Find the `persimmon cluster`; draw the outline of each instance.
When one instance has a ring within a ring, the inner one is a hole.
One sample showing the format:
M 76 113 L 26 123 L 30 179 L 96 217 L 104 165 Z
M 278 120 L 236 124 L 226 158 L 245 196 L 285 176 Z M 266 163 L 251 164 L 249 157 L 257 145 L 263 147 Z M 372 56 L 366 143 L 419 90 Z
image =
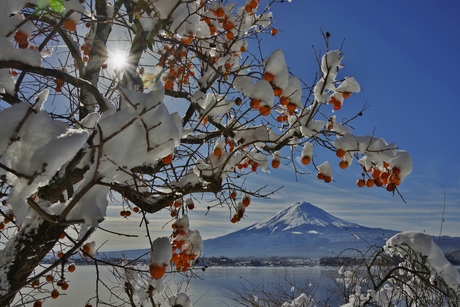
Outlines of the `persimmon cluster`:
M 238 204 L 236 208 L 236 212 L 232 217 L 230 221 L 232 222 L 230 223 L 235 223 L 239 221 L 243 218 L 246 208 L 250 205 L 251 201 L 250 197 L 248 194 L 244 194 L 241 200 Z M 230 198 L 235 199 L 236 197 L 236 192 L 232 191 L 230 195 Z
M 164 48 L 157 51 L 160 55 L 159 62 L 165 69 L 162 79 L 164 83 L 164 88 L 168 90 L 173 90 L 176 84 L 179 88 L 183 85 L 188 85 L 190 82 L 189 78 L 195 75 L 191 61 L 187 61 L 187 49 L 183 47 L 179 46 L 175 47 L 170 45 L 165 45 Z
M 59 277 L 57 280 L 52 274 L 49 274 L 44 277 L 47 284 L 55 282 L 55 286 L 61 288 L 61 290 L 65 291 L 69 288 L 69 284 L 63 277 Z M 30 284 L 32 288 L 36 289 L 41 287 L 42 285 L 39 278 L 33 280 Z M 54 288 L 50 293 L 50 297 L 54 299 L 57 299 L 60 295 L 60 291 L 56 288 Z M 67 270 L 70 274 L 71 273 L 75 272 L 77 266 L 73 263 L 71 263 L 67 266 Z M 36 307 L 41 307 L 43 302 L 43 301 L 39 299 L 34 302 L 33 306 Z
M 400 176 L 400 168 L 396 167 L 397 166 L 391 167 L 387 162 L 383 162 L 383 168 L 378 167 L 376 165 L 366 170 L 364 167 L 364 171 L 368 174 L 369 178 L 365 179 L 364 173 L 362 178 L 357 180 L 357 184 L 360 188 L 365 186 L 370 187 L 376 186 L 377 187 L 385 187 L 387 191 L 391 192 L 395 191 L 396 187 L 400 185 L 401 181 Z
M 238 169 L 240 170 L 248 168 L 250 168 L 252 172 L 256 172 L 258 167 L 259 167 L 259 164 L 248 157 L 248 158 L 243 159 L 237 166 Z
M 188 248 L 192 245 L 189 239 L 188 219 L 184 220 L 185 219 L 179 219 L 174 223 L 172 224 L 173 232 L 173 240 L 171 244 L 172 250 L 171 264 L 175 266 L 176 270 L 184 272 L 191 268 L 198 255 Z
M 195 204 L 191 198 L 190 198 L 184 201 L 183 203 L 182 199 L 178 199 L 171 203 L 170 208 L 170 216 L 174 218 L 178 216 L 179 212 L 179 211 L 183 206 L 185 203 L 185 207 L 189 210 L 193 210 L 195 208 Z
M 335 94 L 331 96 L 330 104 L 334 105 L 333 106 L 333 109 L 337 111 L 341 109 L 343 104 L 343 99 L 346 99 L 350 97 L 351 93 L 349 92 L 336 92 Z

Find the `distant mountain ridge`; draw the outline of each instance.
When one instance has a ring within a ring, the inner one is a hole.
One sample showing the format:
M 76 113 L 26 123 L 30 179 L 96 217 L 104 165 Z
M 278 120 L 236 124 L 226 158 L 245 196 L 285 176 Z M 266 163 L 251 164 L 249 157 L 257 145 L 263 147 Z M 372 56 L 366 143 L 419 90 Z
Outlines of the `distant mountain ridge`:
M 370 245 L 383 246 L 387 239 L 400 232 L 395 230 L 366 227 L 340 219 L 307 202 L 299 202 L 284 209 L 271 217 L 242 229 L 226 235 L 204 241 L 204 257 L 215 257 L 224 256 L 232 258 L 237 257 L 259 257 L 286 256 L 308 258 L 317 258 L 327 256 L 335 256 L 349 248 L 367 249 Z M 128 250 L 104 253 L 108 257 L 118 258 L 122 255 L 127 258 L 136 258 L 149 250 Z M 453 250 L 460 249 L 460 238 L 444 236 L 441 238 L 443 250 Z

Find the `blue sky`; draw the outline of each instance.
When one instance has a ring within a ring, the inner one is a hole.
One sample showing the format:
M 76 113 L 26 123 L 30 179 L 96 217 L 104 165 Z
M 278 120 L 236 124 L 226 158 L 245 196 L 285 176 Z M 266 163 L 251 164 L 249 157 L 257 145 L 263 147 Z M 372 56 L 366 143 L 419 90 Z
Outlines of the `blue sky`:
M 331 32 L 330 49 L 339 49 L 344 39 L 343 76 L 352 75 L 357 79 L 363 91 L 348 99 L 343 109 L 336 113 L 338 119 L 356 114 L 366 103 L 369 107 L 362 117 L 352 123 L 357 135 L 371 135 L 375 129 L 375 135 L 398 145 L 400 149 L 409 151 L 413 160 L 413 171 L 399 188 L 406 202 L 382 189 L 374 188 L 358 188 L 355 184 L 362 171 L 356 164 L 346 170 L 341 170 L 335 165 L 334 182 L 327 184 L 316 179 L 314 174 L 296 178 L 289 166 L 283 166 L 269 174 L 262 173 L 251 177 L 247 184 L 249 188 L 266 184 L 268 190 L 285 186 L 270 199 L 254 200 L 248 209 L 246 218 L 237 224 L 230 224 L 228 207 L 215 208 L 205 216 L 207 200 L 203 199 L 191 216 L 191 228 L 200 230 L 204 238 L 216 237 L 242 228 L 268 217 L 287 206 L 299 201 L 307 201 L 340 218 L 367 226 L 399 230 L 425 231 L 433 235 L 439 235 L 445 196 L 446 202 L 442 234 L 460 237 L 460 167 L 457 118 L 460 110 L 457 87 L 460 80 L 458 73 L 460 68 L 459 45 L 460 21 L 456 15 L 460 10 L 460 3 L 453 1 L 436 2 L 432 1 L 315 1 L 293 0 L 293 2 L 273 5 L 275 25 L 280 31 L 276 37 L 265 36 L 262 41 L 264 56 L 276 49 L 283 48 L 290 71 L 310 84 L 318 70 L 312 46 L 319 52 L 324 53 L 325 47 L 320 30 Z M 142 236 L 138 228 L 139 220 L 136 216 L 120 224 L 117 206 L 110 206 L 104 227 Z M 169 217 L 166 211 L 152 216 L 149 227 L 153 235 L 170 235 Z M 105 250 L 119 244 L 127 248 L 147 247 L 145 238 L 132 239 L 111 236 Z M 339 161 L 331 152 L 323 156 L 333 164 Z M 93 237 L 100 242 L 108 237 L 99 230 Z M 312 167 L 306 167 L 303 171 L 312 172 Z

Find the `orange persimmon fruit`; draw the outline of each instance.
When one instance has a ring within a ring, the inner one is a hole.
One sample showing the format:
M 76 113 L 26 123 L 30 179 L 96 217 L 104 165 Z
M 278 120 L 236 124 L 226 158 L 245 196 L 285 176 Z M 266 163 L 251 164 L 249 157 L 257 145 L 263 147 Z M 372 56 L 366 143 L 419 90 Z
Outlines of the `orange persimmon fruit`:
M 161 159 L 164 164 L 167 165 L 171 163 L 173 159 L 173 154 L 170 154 L 166 156 Z
M 343 169 L 347 168 L 349 165 L 347 161 L 343 160 L 341 160 L 339 164 L 340 168 Z
M 271 112 L 271 108 L 268 106 L 261 106 L 259 109 L 259 113 L 263 116 L 268 116 Z
M 57 299 L 58 298 L 60 293 L 59 292 L 57 289 L 55 289 L 51 292 L 51 296 L 53 299 Z
M 272 160 L 271 164 L 274 169 L 278 168 L 280 165 L 280 160 L 276 159 Z
M 274 74 L 273 74 L 269 72 L 265 72 L 263 76 L 263 77 L 266 81 L 271 82 L 273 81 L 275 77 Z
M 149 267 L 151 277 L 157 280 L 162 278 L 165 274 L 166 270 L 166 266 L 164 264 L 162 265 L 152 264 Z
M 307 165 L 311 162 L 311 158 L 308 156 L 303 156 L 301 160 L 302 164 Z
M 251 108 L 256 110 L 259 109 L 260 101 L 259 99 L 253 98 L 252 98 L 250 102 L 250 106 Z
M 66 19 L 68 20 L 65 20 L 63 24 L 64 28 L 68 30 L 69 31 L 75 31 L 76 29 L 76 25 L 77 25 L 75 21 L 71 19 Z
M 344 149 L 340 148 L 339 147 L 336 151 L 336 156 L 339 158 L 343 158 L 345 156 L 346 152 Z

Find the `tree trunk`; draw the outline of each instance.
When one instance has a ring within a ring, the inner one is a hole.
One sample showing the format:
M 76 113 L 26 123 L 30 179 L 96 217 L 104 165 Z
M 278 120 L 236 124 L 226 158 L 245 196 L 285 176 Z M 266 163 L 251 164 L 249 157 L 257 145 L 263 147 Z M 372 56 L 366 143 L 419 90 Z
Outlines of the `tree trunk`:
M 5 294 L 0 299 L 0 307 L 7 306 L 12 302 L 17 292 L 23 288 L 33 270 L 38 266 L 41 261 L 53 247 L 66 227 L 62 225 L 50 223 L 39 218 L 41 223 L 37 227 L 36 223 L 24 226 L 8 243 L 0 253 L 0 260 L 5 263 L 0 263 L 1 278 L 7 277 L 9 286 L 8 290 L 2 288 L 0 291 Z M 6 281 L 0 281 L 3 287 Z

